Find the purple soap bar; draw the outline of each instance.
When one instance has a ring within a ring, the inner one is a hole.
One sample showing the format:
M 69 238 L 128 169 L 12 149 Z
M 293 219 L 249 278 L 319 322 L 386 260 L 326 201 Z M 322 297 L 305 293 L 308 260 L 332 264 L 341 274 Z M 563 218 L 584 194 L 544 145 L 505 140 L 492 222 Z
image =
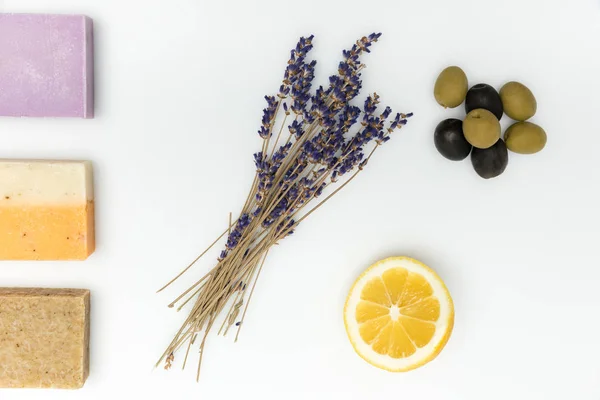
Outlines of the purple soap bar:
M 93 118 L 93 52 L 92 19 L 81 15 L 8 14 L 0 14 L 0 116 L 55 117 L 70 117 Z

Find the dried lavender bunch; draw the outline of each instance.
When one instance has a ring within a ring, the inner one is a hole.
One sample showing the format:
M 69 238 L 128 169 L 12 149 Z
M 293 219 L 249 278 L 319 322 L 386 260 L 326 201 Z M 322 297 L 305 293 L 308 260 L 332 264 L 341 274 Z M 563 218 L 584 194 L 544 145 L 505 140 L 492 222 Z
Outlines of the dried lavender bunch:
M 389 140 L 393 132 L 405 125 L 411 114 L 398 113 L 391 119 L 392 109 L 386 106 L 379 112 L 380 97 L 376 94 L 367 96 L 362 108 L 353 104 L 362 87 L 361 74 L 365 66 L 360 60 L 361 54 L 370 52 L 371 45 L 381 37 L 379 32 L 360 39 L 349 49 L 343 51 L 343 58 L 338 67 L 338 73 L 329 78 L 329 85 L 312 91 L 316 61 L 307 61 L 314 36 L 302 37 L 291 52 L 279 91 L 275 96 L 265 96 L 266 104 L 258 133 L 262 140 L 262 149 L 254 154 L 256 174 L 248 196 L 237 220 L 229 222 L 229 227 L 201 255 L 161 290 L 167 287 L 187 271 L 222 238 L 226 237 L 226 243 L 214 267 L 171 303 L 170 307 L 178 306 L 178 310 L 195 298 L 193 309 L 156 365 L 164 362 L 167 369 L 171 366 L 177 352 L 183 345 L 187 347 L 183 364 L 184 368 L 190 351 L 200 333 L 198 378 L 207 336 L 220 314 L 225 316 L 219 331 L 225 335 L 233 325 L 237 328 L 235 339 L 237 341 L 253 291 L 271 246 L 294 232 L 298 225 L 358 175 L 365 167 L 377 149 Z M 335 186 L 324 199 L 321 194 Z

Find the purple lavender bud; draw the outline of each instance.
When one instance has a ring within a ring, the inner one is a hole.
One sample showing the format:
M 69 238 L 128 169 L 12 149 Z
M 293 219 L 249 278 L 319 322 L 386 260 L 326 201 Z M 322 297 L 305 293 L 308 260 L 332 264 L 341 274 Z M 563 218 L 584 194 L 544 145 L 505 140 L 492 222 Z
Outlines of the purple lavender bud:
M 270 125 L 271 121 L 271 117 L 270 110 L 266 109 L 265 109 L 262 120 L 262 126 L 266 128 L 268 128 Z
M 261 127 L 258 131 L 259 135 L 261 138 L 265 139 L 269 136 L 270 132 L 266 127 L 262 126 Z
M 262 151 L 260 152 L 254 153 L 254 161 L 257 168 L 258 169 L 262 169 L 263 158 L 263 154 Z
M 275 97 L 276 96 L 266 96 L 264 97 L 267 102 L 268 106 L 268 108 L 275 108 L 276 104 L 277 106 L 277 101 Z
M 375 42 L 381 37 L 382 33 L 373 33 L 369 35 L 369 40 Z
M 251 219 L 249 215 L 250 214 L 243 214 L 239 219 L 237 223 L 237 226 L 242 230 L 246 228 L 250 223 Z
M 331 99 L 335 102 L 345 102 L 346 100 L 346 96 L 344 92 L 339 87 L 335 87 L 332 92 L 331 95 Z
M 373 97 L 370 96 L 369 95 L 365 101 L 363 109 L 365 114 L 365 118 L 374 113 L 377 107 L 377 103 L 375 101 Z
M 286 98 L 290 91 L 290 87 L 285 85 L 281 85 L 280 87 L 278 96 L 281 98 Z
M 351 67 L 348 63 L 344 62 L 340 62 L 338 66 L 338 72 L 340 76 L 348 76 L 352 75 L 352 71 L 353 72 Z
M 391 113 L 392 111 L 392 110 L 389 106 L 385 108 L 384 112 L 380 115 L 380 119 L 383 120 L 387 119 Z
M 326 184 L 324 183 L 322 183 L 315 192 L 315 197 L 319 197 L 322 193 L 326 186 Z
M 316 91 L 314 96 L 312 98 L 312 102 L 315 103 L 322 103 L 326 101 L 327 99 L 327 94 L 322 86 L 319 86 Z
M 290 84 L 291 82 L 296 76 L 300 70 L 300 65 L 295 59 L 294 62 L 288 65 L 287 69 L 286 70 L 286 77 L 290 80 Z
M 304 134 L 303 123 L 297 120 L 294 120 L 290 126 L 288 127 L 290 132 L 294 135 L 296 139 L 299 139 Z
M 331 180 L 332 182 L 336 182 L 338 177 L 338 171 L 336 170 L 335 169 L 331 175 Z
M 343 85 L 344 82 L 345 81 L 336 75 L 334 75 L 329 77 L 330 85 L 331 88 L 340 87 Z
M 312 124 L 315 120 L 315 118 L 309 113 L 311 112 L 305 111 L 304 114 L 304 119 L 307 124 Z

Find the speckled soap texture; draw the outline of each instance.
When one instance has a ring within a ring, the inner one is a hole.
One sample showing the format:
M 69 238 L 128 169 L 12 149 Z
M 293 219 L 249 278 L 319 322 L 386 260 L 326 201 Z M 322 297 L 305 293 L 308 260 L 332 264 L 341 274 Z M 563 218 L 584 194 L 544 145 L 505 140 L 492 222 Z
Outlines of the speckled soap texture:
M 94 114 L 93 93 L 93 24 L 90 18 L 80 15 L 12 14 L 0 14 L 0 116 L 33 117 L 69 117 L 92 118 Z
M 90 300 L 90 290 L 78 289 L 5 288 L 0 288 L 0 388 L 40 388 L 77 389 L 83 386 L 89 374 Z
M 0 260 L 84 260 L 95 251 L 95 231 L 93 178 L 92 165 L 90 161 L 48 160 L 0 160 Z

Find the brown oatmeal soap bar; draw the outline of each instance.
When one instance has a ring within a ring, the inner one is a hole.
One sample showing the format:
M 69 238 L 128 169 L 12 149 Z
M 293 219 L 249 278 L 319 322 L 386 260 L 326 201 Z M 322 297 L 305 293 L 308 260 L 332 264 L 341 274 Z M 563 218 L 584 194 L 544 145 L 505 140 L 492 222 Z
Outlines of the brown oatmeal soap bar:
M 0 288 L 0 388 L 47 388 L 76 389 L 82 387 L 89 373 L 89 322 L 90 290 L 76 289 L 5 288 Z

